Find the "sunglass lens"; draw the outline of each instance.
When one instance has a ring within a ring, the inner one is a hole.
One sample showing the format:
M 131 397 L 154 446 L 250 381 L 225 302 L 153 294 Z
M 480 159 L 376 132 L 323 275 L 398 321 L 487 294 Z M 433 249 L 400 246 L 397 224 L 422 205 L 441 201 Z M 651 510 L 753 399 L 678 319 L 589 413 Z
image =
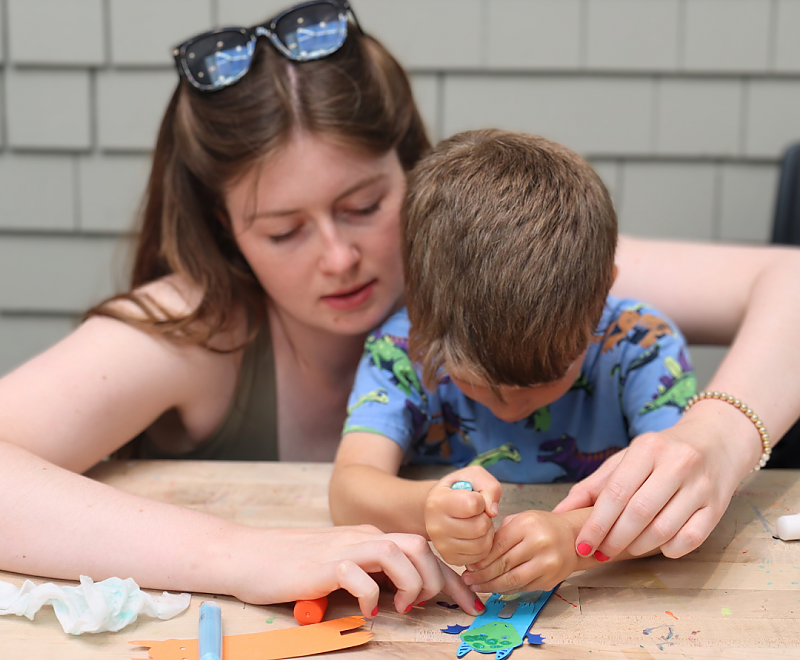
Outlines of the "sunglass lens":
M 318 59 L 333 53 L 341 47 L 347 35 L 347 20 L 345 15 L 340 16 L 338 8 L 326 2 L 320 2 L 315 4 L 299 8 L 286 14 L 279 19 L 274 30 L 277 38 L 287 50 L 287 54 L 291 59 L 300 60 Z
M 239 29 L 223 31 L 202 37 L 191 43 L 186 49 L 184 60 L 192 78 L 202 89 L 216 89 L 224 87 L 239 79 L 248 70 L 252 60 L 255 42 Z

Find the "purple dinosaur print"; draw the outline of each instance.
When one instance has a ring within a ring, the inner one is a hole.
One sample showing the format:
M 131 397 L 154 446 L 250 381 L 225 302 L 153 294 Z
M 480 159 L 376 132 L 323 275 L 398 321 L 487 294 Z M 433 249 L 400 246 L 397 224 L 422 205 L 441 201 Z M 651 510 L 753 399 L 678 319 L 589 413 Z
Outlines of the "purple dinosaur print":
M 682 372 L 684 373 L 692 371 L 693 367 L 689 363 L 682 348 L 679 353 L 678 363 Z M 673 376 L 661 376 L 660 381 L 666 389 L 671 388 L 677 379 Z
M 579 481 L 593 472 L 609 457 L 623 448 L 616 446 L 609 447 L 601 451 L 588 453 L 581 452 L 577 447 L 575 438 L 563 434 L 559 439 L 544 441 L 540 446 L 540 452 L 553 452 L 545 456 L 541 455 L 537 457 L 539 463 L 552 462 L 562 467 L 568 473 L 558 481 Z

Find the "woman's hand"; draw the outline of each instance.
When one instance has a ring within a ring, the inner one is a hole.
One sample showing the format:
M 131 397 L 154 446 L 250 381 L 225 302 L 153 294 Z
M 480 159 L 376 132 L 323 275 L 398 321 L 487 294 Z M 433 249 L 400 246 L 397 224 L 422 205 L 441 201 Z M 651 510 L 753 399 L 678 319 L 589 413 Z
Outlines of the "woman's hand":
M 472 615 L 480 613 L 475 607 L 475 596 L 456 573 L 436 557 L 424 537 L 408 534 L 385 534 L 370 525 L 313 529 L 276 529 L 238 528 L 243 534 L 244 554 L 232 556 L 233 583 L 229 593 L 246 602 L 261 604 L 319 598 L 339 589 L 346 590 L 358 599 L 361 612 L 368 618 L 377 615 L 379 588 L 375 573 L 384 573 L 397 589 L 394 599 L 395 608 L 401 613 L 408 612 L 412 606 L 443 592 L 449 596 L 466 612 Z
M 596 472 L 574 486 L 568 496 L 552 511 L 560 513 L 594 505 L 594 509 L 579 533 L 576 542 L 577 551 L 584 556 L 593 553 L 601 561 L 618 556 L 624 549 L 634 556 L 640 556 L 658 548 L 668 557 L 680 557 L 697 548 L 707 537 L 723 515 L 738 484 L 757 462 L 761 450 L 759 436 L 749 419 L 729 404 L 712 399 L 699 402 L 673 427 L 658 433 L 646 433 L 634 439 L 629 447 L 609 458 Z
M 478 466 L 471 466 L 448 474 L 431 488 L 425 503 L 425 529 L 435 548 L 446 562 L 453 565 L 472 564 L 484 558 L 491 551 L 494 534 L 493 518 L 497 515 L 502 486 L 488 471 Z M 454 490 L 450 487 L 459 480 L 471 483 L 472 490 L 458 489 Z
M 551 589 L 579 568 L 579 558 L 574 551 L 575 533 L 566 516 L 540 511 L 529 510 L 506 517 L 495 533 L 493 547 L 485 559 L 469 567 L 462 577 L 477 592 L 509 593 Z

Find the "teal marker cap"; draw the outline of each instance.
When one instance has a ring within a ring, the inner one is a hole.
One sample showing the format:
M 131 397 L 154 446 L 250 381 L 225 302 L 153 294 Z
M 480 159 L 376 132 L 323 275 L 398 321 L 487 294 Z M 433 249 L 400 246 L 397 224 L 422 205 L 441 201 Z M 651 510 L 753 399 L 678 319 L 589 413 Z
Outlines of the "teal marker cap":
M 198 652 L 199 660 L 222 660 L 222 641 L 221 618 L 221 610 L 217 603 L 207 601 L 201 604 L 200 610 L 198 644 Z
M 473 489 L 471 482 L 461 480 L 463 481 L 458 481 L 451 485 L 451 489 L 455 489 L 456 490 L 460 489 L 472 491 Z

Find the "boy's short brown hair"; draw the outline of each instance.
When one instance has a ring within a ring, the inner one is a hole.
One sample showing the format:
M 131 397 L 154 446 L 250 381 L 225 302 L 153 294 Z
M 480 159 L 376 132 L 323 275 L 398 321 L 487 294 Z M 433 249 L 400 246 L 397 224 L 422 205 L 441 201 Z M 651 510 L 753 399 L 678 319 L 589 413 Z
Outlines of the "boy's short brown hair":
M 403 254 L 406 282 L 406 299 L 411 324 L 410 353 L 422 365 L 424 382 L 434 384 L 441 366 L 465 368 L 490 386 L 505 385 L 529 386 L 559 380 L 588 346 L 612 284 L 617 231 L 617 217 L 605 186 L 587 162 L 564 146 L 537 136 L 493 130 L 463 132 L 441 142 L 411 173 L 403 220 Z

